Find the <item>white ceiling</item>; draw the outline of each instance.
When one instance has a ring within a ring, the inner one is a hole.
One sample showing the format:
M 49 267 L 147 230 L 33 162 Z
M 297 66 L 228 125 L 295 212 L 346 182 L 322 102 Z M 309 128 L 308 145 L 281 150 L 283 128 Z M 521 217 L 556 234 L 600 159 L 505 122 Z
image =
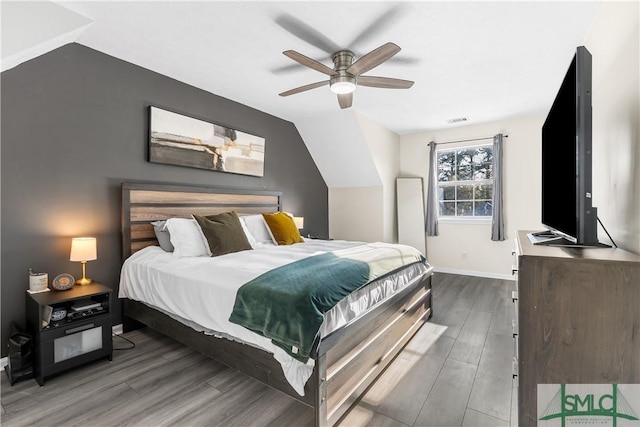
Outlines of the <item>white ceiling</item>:
M 448 119 L 468 116 L 470 124 L 547 111 L 576 47 L 584 41 L 600 2 L 519 2 L 498 1 L 446 2 L 416 1 L 395 3 L 376 1 L 306 2 L 174 1 L 64 2 L 56 3 L 94 21 L 76 37 L 76 42 L 295 123 L 299 119 L 335 113 L 339 108 L 335 97 L 326 86 L 282 99 L 277 94 L 295 87 L 325 79 L 325 75 L 297 64 L 282 54 L 283 50 L 292 49 L 332 67 L 330 53 L 335 49 L 349 48 L 359 56 L 389 41 L 397 44 L 403 49 L 396 57 L 365 74 L 415 80 L 415 85 L 407 91 L 359 87 L 354 94 L 353 110 L 399 134 L 449 127 Z

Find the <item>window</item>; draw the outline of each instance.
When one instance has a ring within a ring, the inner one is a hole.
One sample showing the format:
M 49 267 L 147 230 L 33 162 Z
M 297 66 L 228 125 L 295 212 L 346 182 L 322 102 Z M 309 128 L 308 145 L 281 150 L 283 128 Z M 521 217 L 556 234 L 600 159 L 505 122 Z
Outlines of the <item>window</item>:
M 439 217 L 490 217 L 492 213 L 493 179 L 493 158 L 492 145 L 481 145 L 483 146 L 468 147 L 437 151 L 437 165 L 438 187 Z

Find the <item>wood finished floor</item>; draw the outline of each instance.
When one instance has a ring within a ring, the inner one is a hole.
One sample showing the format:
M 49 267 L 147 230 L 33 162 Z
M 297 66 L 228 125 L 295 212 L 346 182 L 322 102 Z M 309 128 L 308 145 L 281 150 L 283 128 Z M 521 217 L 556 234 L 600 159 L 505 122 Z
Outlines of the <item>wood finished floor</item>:
M 115 351 L 113 361 L 98 361 L 50 379 L 40 388 L 34 380 L 21 381 L 11 387 L 4 373 L 1 380 L 1 426 L 313 426 L 313 413 L 309 408 L 289 397 L 145 328 L 125 334 L 137 344 L 134 350 Z M 493 427 L 517 425 L 516 391 L 510 374 L 514 343 L 511 334 L 511 322 L 514 311 L 510 296 L 515 282 L 446 274 L 435 274 L 433 284 L 433 317 L 418 333 L 347 417 L 342 420 L 340 426 L 486 426 Z M 127 342 L 114 337 L 114 348 L 126 347 Z

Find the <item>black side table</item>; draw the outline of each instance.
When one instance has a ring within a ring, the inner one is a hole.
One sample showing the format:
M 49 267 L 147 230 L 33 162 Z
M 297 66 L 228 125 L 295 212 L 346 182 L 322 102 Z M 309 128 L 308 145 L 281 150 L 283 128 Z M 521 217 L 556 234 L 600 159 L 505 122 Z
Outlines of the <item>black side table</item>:
M 39 385 L 44 385 L 44 378 L 73 368 L 85 363 L 104 357 L 112 361 L 112 329 L 111 302 L 112 290 L 101 283 L 94 282 L 88 285 L 81 286 L 77 285 L 67 291 L 52 291 L 26 295 L 27 331 L 32 335 L 34 358 L 34 375 Z M 66 316 L 60 320 L 48 320 L 48 313 L 66 309 Z

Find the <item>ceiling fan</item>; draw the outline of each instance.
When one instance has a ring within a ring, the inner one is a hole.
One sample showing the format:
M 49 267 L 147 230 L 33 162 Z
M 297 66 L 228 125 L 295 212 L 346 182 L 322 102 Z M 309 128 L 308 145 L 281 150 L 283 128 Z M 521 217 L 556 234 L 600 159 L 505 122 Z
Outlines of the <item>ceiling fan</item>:
M 386 77 L 366 76 L 362 75 L 396 55 L 401 49 L 396 44 L 388 42 L 354 61 L 354 53 L 348 50 L 341 50 L 334 53 L 332 57 L 334 68 L 330 68 L 319 62 L 295 51 L 291 50 L 284 51 L 283 54 L 301 64 L 329 76 L 329 79 L 295 88 L 279 94 L 284 97 L 320 87 L 329 85 L 332 92 L 337 94 L 339 104 L 342 109 L 351 107 L 353 100 L 353 93 L 357 85 L 380 88 L 401 89 L 408 89 L 415 83 L 411 81 Z

